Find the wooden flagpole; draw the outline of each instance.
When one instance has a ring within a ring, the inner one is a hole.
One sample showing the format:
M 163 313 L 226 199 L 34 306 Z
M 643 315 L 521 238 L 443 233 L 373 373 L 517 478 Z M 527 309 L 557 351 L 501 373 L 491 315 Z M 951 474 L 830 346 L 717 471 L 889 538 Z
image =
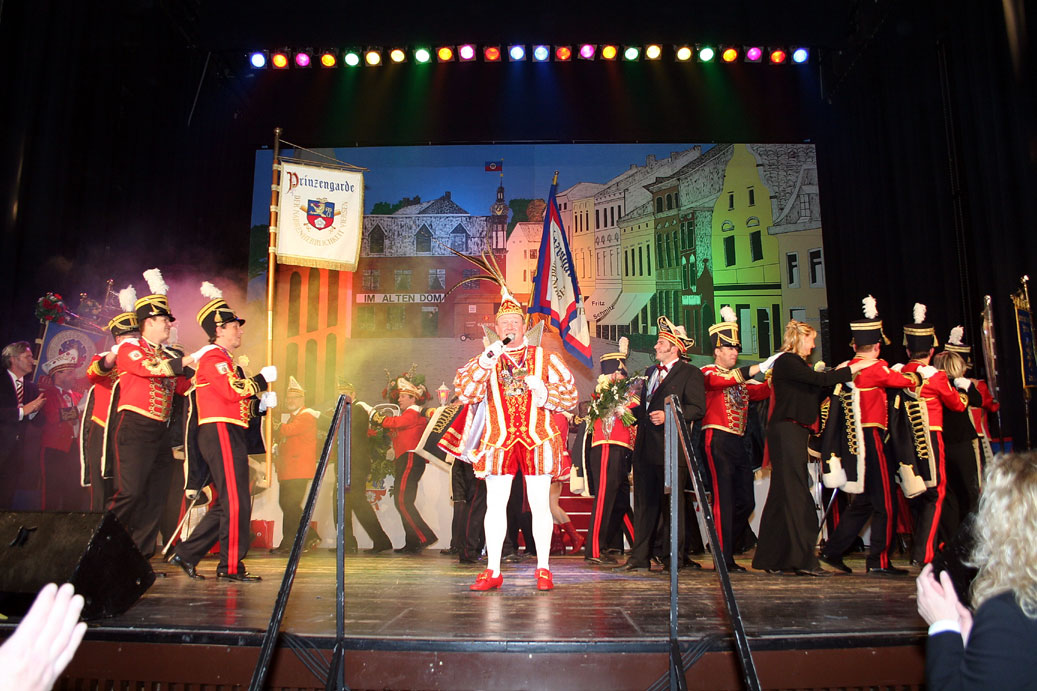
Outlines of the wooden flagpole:
M 282 129 L 278 126 L 274 131 L 275 137 L 273 153 L 271 195 L 268 243 L 267 310 L 266 364 L 273 364 L 273 316 L 276 273 L 276 252 L 279 217 L 280 177 L 281 166 L 279 159 L 279 151 Z M 265 487 L 269 487 L 272 483 L 273 416 L 268 412 L 264 419 L 265 443 Z

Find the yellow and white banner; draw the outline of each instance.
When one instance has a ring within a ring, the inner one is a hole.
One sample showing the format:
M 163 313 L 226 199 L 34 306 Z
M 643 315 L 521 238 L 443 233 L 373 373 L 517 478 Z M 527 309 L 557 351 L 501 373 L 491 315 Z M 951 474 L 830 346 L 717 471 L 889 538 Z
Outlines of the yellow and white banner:
M 278 218 L 277 255 L 280 263 L 347 271 L 356 270 L 361 244 L 363 212 L 363 173 L 359 172 L 282 161 L 280 205 Z

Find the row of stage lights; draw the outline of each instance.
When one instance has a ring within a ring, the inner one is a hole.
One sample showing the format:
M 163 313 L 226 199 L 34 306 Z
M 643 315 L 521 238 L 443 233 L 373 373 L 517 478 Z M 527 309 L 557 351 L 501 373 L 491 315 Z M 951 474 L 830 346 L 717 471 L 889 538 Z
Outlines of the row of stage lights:
M 476 61 L 480 52 L 484 62 L 520 61 L 547 62 L 568 62 L 572 60 L 638 61 L 642 59 L 654 61 L 663 59 L 664 47 L 658 44 L 618 46 L 610 44 L 550 45 L 540 44 L 529 47 L 519 44 L 503 47 L 499 45 L 487 45 L 480 48 L 473 44 L 463 44 L 458 46 L 418 47 L 409 50 L 401 47 L 390 48 L 387 52 L 381 48 L 313 51 L 301 50 L 256 51 L 249 54 L 249 62 L 254 69 L 310 68 L 315 65 L 325 68 L 336 68 L 341 64 L 349 67 L 382 65 L 385 61 L 395 64 L 405 63 L 411 60 L 419 64 Z M 736 62 L 782 64 L 790 63 L 801 64 L 809 61 L 810 51 L 807 47 L 780 47 L 713 45 L 699 44 L 673 46 L 673 58 L 678 62 L 689 62 L 694 57 L 698 62 L 707 63 L 718 61 L 729 63 Z

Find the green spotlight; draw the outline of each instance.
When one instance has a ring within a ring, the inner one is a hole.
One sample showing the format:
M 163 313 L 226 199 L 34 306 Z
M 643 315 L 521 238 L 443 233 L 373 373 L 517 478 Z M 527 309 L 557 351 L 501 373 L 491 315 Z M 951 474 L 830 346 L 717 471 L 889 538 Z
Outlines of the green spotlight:
M 359 65 L 361 61 L 361 56 L 359 50 L 346 50 L 343 56 L 343 61 L 346 66 L 351 67 L 355 67 Z
M 624 49 L 623 56 L 625 60 L 630 61 L 638 61 L 640 54 L 640 49 L 635 46 L 629 46 Z
M 700 46 L 698 49 L 698 53 L 697 57 L 700 62 L 712 62 L 715 56 L 715 50 L 710 46 Z
M 432 56 L 430 50 L 426 47 L 420 47 L 415 50 L 414 55 L 415 61 L 420 64 L 424 64 L 430 62 Z

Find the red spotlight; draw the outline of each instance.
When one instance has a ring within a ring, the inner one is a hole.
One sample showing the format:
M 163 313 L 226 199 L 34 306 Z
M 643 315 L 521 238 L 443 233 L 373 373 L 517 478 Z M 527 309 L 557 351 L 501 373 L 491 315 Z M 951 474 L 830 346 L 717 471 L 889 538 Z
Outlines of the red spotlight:
M 501 59 L 501 51 L 499 46 L 486 46 L 484 49 L 484 62 L 499 62 Z
M 325 50 L 321 53 L 319 61 L 321 66 L 325 68 L 333 68 L 337 66 L 338 60 L 335 50 Z
M 555 46 L 555 61 L 569 61 L 572 56 L 572 50 L 570 46 Z
M 770 60 L 771 64 L 781 64 L 785 62 L 787 58 L 786 52 L 783 49 L 778 48 L 770 50 Z
M 271 64 L 274 69 L 288 69 L 289 61 L 287 51 L 276 51 L 271 56 Z

